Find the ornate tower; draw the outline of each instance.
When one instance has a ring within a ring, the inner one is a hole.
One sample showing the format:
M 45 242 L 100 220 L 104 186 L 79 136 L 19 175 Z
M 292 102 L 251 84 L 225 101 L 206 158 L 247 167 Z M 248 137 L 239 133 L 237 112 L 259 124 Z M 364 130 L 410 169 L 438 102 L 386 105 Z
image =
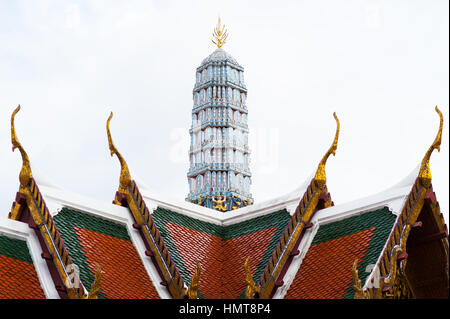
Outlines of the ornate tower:
M 244 81 L 243 67 L 229 54 L 221 48 L 225 42 L 228 35 L 219 18 L 219 22 L 213 33 L 214 41 L 218 48 L 206 58 L 202 62 L 196 71 L 196 81 L 193 91 L 192 127 L 189 131 L 190 135 L 190 167 L 187 174 L 189 185 L 189 193 L 186 200 L 204 206 L 221 211 L 227 211 L 252 204 L 253 200 L 250 192 L 251 176 L 249 165 L 249 158 L 247 114 L 246 98 L 247 90 Z

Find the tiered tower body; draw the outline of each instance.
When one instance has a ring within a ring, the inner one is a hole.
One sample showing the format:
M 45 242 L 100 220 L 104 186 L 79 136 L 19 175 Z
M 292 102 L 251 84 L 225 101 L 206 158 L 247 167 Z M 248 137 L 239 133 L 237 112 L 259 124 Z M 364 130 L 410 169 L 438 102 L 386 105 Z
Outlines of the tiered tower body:
M 226 211 L 242 207 L 251 204 L 253 200 L 250 192 L 251 176 L 249 165 L 249 158 L 247 114 L 248 114 L 246 103 L 247 90 L 244 81 L 244 69 L 233 57 L 221 48 L 218 48 L 203 61 L 196 71 L 196 81 L 193 94 L 192 126 L 190 130 L 190 167 L 188 172 L 189 192 L 187 200 L 207 207 L 222 211 Z

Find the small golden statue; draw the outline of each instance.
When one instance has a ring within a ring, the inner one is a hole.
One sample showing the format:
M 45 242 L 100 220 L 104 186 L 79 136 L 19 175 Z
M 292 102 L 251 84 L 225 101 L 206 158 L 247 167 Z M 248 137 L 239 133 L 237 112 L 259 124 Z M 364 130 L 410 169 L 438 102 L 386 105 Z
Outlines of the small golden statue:
M 225 200 L 226 202 L 226 197 L 222 195 L 217 196 L 219 197 L 213 196 L 212 199 L 214 204 L 213 209 L 215 209 L 221 211 L 225 211 L 227 210 L 225 205 L 224 204 Z

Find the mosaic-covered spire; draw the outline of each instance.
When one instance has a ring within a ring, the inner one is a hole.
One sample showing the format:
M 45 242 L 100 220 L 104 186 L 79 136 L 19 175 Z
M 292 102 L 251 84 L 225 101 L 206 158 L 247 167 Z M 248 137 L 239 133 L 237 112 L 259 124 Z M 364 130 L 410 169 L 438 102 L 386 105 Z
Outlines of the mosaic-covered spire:
M 231 55 L 221 48 L 224 42 L 215 37 L 218 48 L 203 61 L 196 71 L 196 81 L 193 91 L 192 127 L 189 131 L 190 135 L 190 167 L 187 175 L 189 184 L 189 193 L 186 199 L 197 204 L 221 211 L 227 211 L 250 205 L 253 201 L 250 191 L 251 177 L 249 166 L 248 128 L 247 119 L 248 113 L 246 103 L 247 90 L 244 81 L 244 70 Z M 219 23 L 214 35 L 218 33 L 229 35 Z M 219 48 L 218 42 L 222 43 Z

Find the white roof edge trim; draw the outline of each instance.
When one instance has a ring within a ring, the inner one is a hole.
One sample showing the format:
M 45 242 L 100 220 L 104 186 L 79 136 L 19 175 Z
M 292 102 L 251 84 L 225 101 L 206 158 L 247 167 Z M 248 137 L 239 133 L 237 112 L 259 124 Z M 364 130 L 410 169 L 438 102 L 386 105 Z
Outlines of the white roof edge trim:
M 134 246 L 151 281 L 160 298 L 165 299 L 173 299 L 168 290 L 168 289 L 158 283 L 163 281 L 158 272 L 150 257 L 146 256 L 145 252 L 147 249 L 143 240 L 137 229 L 132 226 L 133 223 L 130 219 L 127 223 L 128 232 L 130 236 L 132 242 Z
M 27 224 L 22 222 L 9 219 L 4 220 L 0 220 L 0 235 L 20 240 L 26 241 L 40 285 L 47 299 L 60 299 L 59 295 L 56 289 L 45 260 L 41 256 L 42 249 L 40 245 L 39 240 L 33 230 L 29 228 Z
M 231 211 L 225 212 L 221 212 L 194 204 L 189 202 L 176 200 L 169 200 L 161 196 L 157 196 L 150 190 L 144 187 L 140 191 L 149 209 L 156 206 L 167 209 L 186 216 L 221 226 L 226 226 L 238 223 L 274 212 L 278 210 L 289 208 L 288 212 L 292 215 L 292 212 L 297 206 L 313 177 L 307 179 L 303 184 L 287 194 L 265 201 Z
M 311 222 L 315 222 L 323 225 L 344 219 L 376 210 L 384 207 L 388 207 L 391 203 L 403 200 L 404 203 L 404 197 L 408 195 L 410 191 L 410 187 L 406 187 L 398 189 L 392 190 L 388 192 L 383 192 L 368 196 L 357 200 L 334 206 L 323 209 L 317 212 L 311 220 Z
M 373 287 L 378 288 L 379 284 L 379 279 L 381 278 L 381 274 L 379 270 L 379 266 L 384 252 L 387 248 L 390 236 L 398 221 L 399 215 L 397 215 L 387 239 L 380 253 L 374 266 L 371 270 L 370 274 L 367 277 L 362 289 L 365 290 L 370 287 L 372 287 L 371 282 L 372 278 L 374 278 L 375 279 Z M 367 272 L 367 267 L 371 266 L 371 264 L 367 265 L 366 270 Z
M 285 282 L 283 286 L 279 287 L 274 294 L 273 299 L 283 299 L 289 290 L 291 285 L 297 274 L 306 255 L 317 232 L 319 228 L 319 225 L 315 225 L 311 228 L 306 230 L 304 235 L 299 245 L 298 249 L 300 253 L 294 257 L 291 263 L 284 276 L 283 281 Z
M 43 187 L 40 190 L 48 206 L 50 206 L 49 202 L 53 204 L 55 202 L 62 207 L 66 207 L 97 217 L 112 221 L 125 226 L 130 237 L 131 241 L 137 252 L 148 275 L 159 296 L 166 299 L 172 298 L 166 288 L 163 287 L 158 283 L 162 281 L 156 268 L 149 257 L 145 255 L 146 247 L 139 233 L 133 226 L 134 221 L 131 216 L 128 208 L 89 199 L 80 195 L 58 190 L 50 189 Z M 80 205 L 76 200 L 82 200 L 88 204 L 85 205 Z M 54 216 L 54 211 L 50 213 Z
M 307 230 L 299 246 L 300 254 L 294 257 L 284 277 L 285 284 L 281 287 L 279 287 L 274 295 L 273 299 L 282 299 L 288 291 L 296 275 L 300 269 L 301 265 L 320 226 L 369 212 L 386 207 L 393 211 L 388 207 L 394 203 L 400 212 L 408 195 L 411 190 L 411 185 L 400 188 L 391 189 L 347 203 L 331 207 L 318 211 L 311 220 L 313 227 L 311 231 Z M 364 290 L 368 287 L 370 281 L 377 273 L 382 254 L 387 244 L 387 240 L 377 259 L 376 263 L 370 271 L 371 271 L 364 284 Z M 394 227 L 399 216 L 399 212 L 395 220 L 392 227 Z M 399 205 L 401 202 L 401 208 Z
M 192 218 L 207 222 L 218 225 L 222 225 L 221 220 L 221 216 L 223 213 L 207 208 L 194 204 L 188 202 L 184 203 L 177 201 L 171 203 L 171 202 L 166 201 L 150 197 L 144 190 L 140 190 L 143 198 L 147 205 L 155 208 L 158 207 L 172 211 Z M 191 205 L 195 206 L 197 207 L 191 207 Z
M 56 216 L 63 207 L 71 208 L 78 211 L 119 223 L 126 224 L 131 218 L 127 208 L 82 196 L 78 194 L 57 189 L 49 188 L 40 185 L 39 188 L 49 209 L 52 216 Z M 54 211 L 56 208 L 59 210 Z

